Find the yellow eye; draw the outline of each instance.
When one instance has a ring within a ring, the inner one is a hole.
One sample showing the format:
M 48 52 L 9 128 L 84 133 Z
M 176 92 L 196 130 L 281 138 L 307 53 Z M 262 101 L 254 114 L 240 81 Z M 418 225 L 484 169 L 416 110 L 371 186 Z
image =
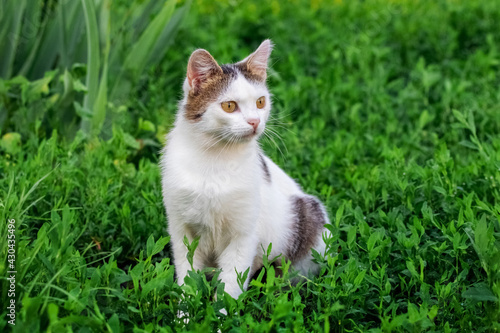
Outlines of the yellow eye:
M 265 98 L 264 96 L 263 96 L 258 99 L 257 98 L 256 104 L 258 109 L 260 109 L 264 108 L 266 103 Z
M 221 105 L 222 109 L 226 112 L 231 113 L 235 111 L 237 105 L 236 102 L 232 101 L 228 101 L 226 102 L 222 102 Z

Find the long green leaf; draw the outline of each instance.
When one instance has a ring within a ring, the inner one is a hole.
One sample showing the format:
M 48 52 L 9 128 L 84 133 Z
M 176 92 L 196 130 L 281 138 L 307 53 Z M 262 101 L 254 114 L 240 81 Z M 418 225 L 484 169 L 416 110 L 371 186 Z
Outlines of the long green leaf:
M 109 63 L 109 79 L 114 81 L 119 74 L 123 65 L 126 56 L 130 50 L 130 41 L 135 41 L 139 39 L 141 33 L 151 21 L 151 17 L 160 10 L 161 6 L 159 2 L 150 0 L 142 3 L 137 3 L 137 7 L 130 7 L 113 20 L 112 31 L 111 29 L 113 49 L 110 50 Z
M 20 1 L 10 1 L 11 5 L 8 9 L 7 15 L 12 15 L 12 20 L 9 19 L 10 24 L 5 25 L 6 29 L 2 31 L 2 39 L 3 43 L 1 52 L 3 54 L 0 58 L 0 77 L 6 78 L 6 79 L 10 77 L 13 71 L 14 56 L 18 45 L 20 35 L 22 19 L 26 6 L 26 0 L 22 0 Z
M 110 13 L 110 0 L 106 0 L 102 3 L 101 12 L 101 17 L 104 27 L 101 27 L 103 31 L 103 35 L 106 39 L 106 44 L 104 54 L 104 62 L 100 81 L 98 94 L 95 103 L 93 111 L 94 112 L 92 120 L 92 135 L 96 136 L 100 134 L 106 115 L 107 96 L 108 62 L 110 47 L 110 19 L 109 21 Z
M 38 24 L 40 25 L 33 42 L 31 43 L 23 49 L 23 53 L 26 57 L 17 75 L 21 75 L 26 76 L 29 71 L 32 67 L 34 62 L 37 57 L 38 51 L 40 48 L 42 40 L 43 39 L 50 16 L 51 15 L 44 15 L 43 19 Z M 30 11 L 30 22 L 39 22 L 36 20 L 40 20 L 41 10 L 41 4 L 34 6 L 30 6 L 29 13 Z M 50 0 L 47 4 L 47 6 L 49 9 L 52 5 Z
M 160 12 L 148 26 L 138 41 L 133 47 L 130 53 L 125 60 L 124 67 L 129 70 L 132 70 L 135 75 L 142 70 L 145 66 L 149 57 L 150 53 L 164 28 L 167 24 L 174 12 L 176 0 L 168 0 Z
M 168 23 L 174 12 L 176 0 L 168 0 L 165 3 L 161 11 L 148 26 L 139 39 L 134 45 L 125 60 L 111 93 L 111 98 L 118 99 L 125 95 L 130 88 L 130 80 L 134 80 L 144 69 L 157 40 Z
M 37 79 L 43 77 L 45 72 L 53 69 L 57 66 L 59 57 L 61 53 L 61 35 L 60 30 L 63 29 L 63 23 L 59 14 L 57 16 L 57 7 L 44 15 L 48 15 L 47 28 L 43 31 L 42 41 L 39 49 L 36 54 L 32 68 L 30 68 L 27 74 L 30 79 Z
M 183 6 L 177 10 L 163 30 L 156 42 L 153 51 L 149 53 L 148 65 L 160 62 L 165 55 L 169 47 L 173 42 L 176 34 L 185 15 L 188 13 L 192 3 L 192 0 L 187 0 Z
M 67 42 L 67 34 L 65 18 L 64 6 L 65 4 L 63 3 L 58 6 L 57 11 L 57 17 L 60 22 L 59 36 L 60 40 L 60 51 L 61 51 L 59 55 L 61 59 L 60 61 L 62 65 L 62 66 L 66 68 L 70 66 L 70 61 L 68 57 L 68 52 L 66 44 Z M 71 2 L 74 3 L 76 2 Z
M 35 47 L 36 43 L 40 36 L 40 32 L 43 31 L 44 27 L 43 21 L 47 21 L 42 18 L 42 11 L 41 0 L 31 1 L 29 6 L 27 6 L 23 19 L 23 24 L 21 32 L 20 40 L 16 54 L 16 59 L 22 59 L 22 63 L 14 65 L 12 76 L 15 76 L 19 75 L 19 68 L 24 67 L 28 56 Z
M 100 52 L 99 47 L 99 39 L 97 21 L 95 15 L 95 9 L 93 0 L 81 0 L 83 6 L 86 24 L 87 36 L 87 53 L 88 57 L 87 62 L 87 70 L 86 83 L 88 90 L 88 92 L 84 99 L 83 107 L 91 110 L 94 106 L 97 98 L 99 86 L 98 87 L 100 62 L 99 59 Z M 85 133 L 89 134 L 91 130 L 90 126 L 91 124 L 86 120 L 82 120 L 81 128 Z
M 81 14 L 82 7 L 80 2 L 76 1 L 72 1 L 65 3 L 65 15 L 67 19 L 65 29 L 68 30 L 67 35 L 66 45 L 68 54 L 69 61 L 73 63 L 83 62 L 85 58 L 84 56 L 85 52 L 77 52 L 77 47 L 81 44 L 85 46 L 85 40 L 81 37 L 81 32 L 85 27 L 85 22 L 84 18 Z

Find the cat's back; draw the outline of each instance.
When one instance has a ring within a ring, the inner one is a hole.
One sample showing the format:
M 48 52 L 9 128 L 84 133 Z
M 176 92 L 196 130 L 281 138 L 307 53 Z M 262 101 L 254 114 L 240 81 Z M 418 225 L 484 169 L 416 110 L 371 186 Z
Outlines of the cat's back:
M 267 187 L 271 187 L 274 191 L 271 192 L 277 191 L 281 194 L 286 196 L 293 195 L 297 195 L 302 193 L 299 185 L 282 169 L 273 161 L 263 153 L 260 153 L 259 157 L 261 165 L 263 171 L 264 183 Z

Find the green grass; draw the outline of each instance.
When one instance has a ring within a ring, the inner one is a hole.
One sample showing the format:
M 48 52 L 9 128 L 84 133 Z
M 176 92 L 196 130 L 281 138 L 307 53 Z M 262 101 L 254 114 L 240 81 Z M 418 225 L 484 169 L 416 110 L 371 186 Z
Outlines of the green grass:
M 89 138 L 76 130 L 83 119 L 77 112 L 59 113 L 60 105 L 69 105 L 84 95 L 85 68 L 75 64 L 67 71 L 48 72 L 43 80 L 29 82 L 20 78 L 0 82 L 0 219 L 16 219 L 17 313 L 16 327 L 7 325 L 8 280 L 0 279 L 1 301 L 0 331 L 25 332 L 135 332 L 210 331 L 218 328 L 223 332 L 331 331 L 336 332 L 499 332 L 500 323 L 500 3 L 496 1 L 311 1 L 219 1 L 195 1 L 160 66 L 148 68 L 127 100 L 120 104 L 108 104 L 101 138 Z M 322 268 L 319 276 L 290 287 L 286 270 L 284 277 L 275 276 L 273 267 L 267 265 L 237 301 L 228 297 L 216 279 L 208 282 L 202 273 L 191 273 L 182 287 L 174 282 L 157 162 L 163 136 L 172 125 L 189 54 L 197 47 L 207 48 L 222 63 L 242 59 L 267 37 L 275 42 L 269 84 L 274 96 L 272 129 L 280 134 L 275 143 L 263 140 L 264 151 L 308 192 L 319 196 L 326 204 L 332 223 L 328 257 L 316 257 Z M 7 222 L 0 224 L 0 257 L 7 258 Z M 176 316 L 180 309 L 191 317 L 187 324 Z M 7 261 L 0 262 L 0 276 L 7 276 Z M 69 74 L 76 89 L 67 92 Z M 228 309 L 228 317 L 218 313 L 222 307 Z

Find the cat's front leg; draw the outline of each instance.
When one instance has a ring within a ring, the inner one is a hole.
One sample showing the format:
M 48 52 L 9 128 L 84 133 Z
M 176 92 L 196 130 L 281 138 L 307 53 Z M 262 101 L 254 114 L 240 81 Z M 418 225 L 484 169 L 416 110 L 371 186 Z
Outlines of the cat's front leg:
M 234 298 L 238 298 L 242 291 L 238 283 L 238 273 L 244 273 L 248 268 L 251 272 L 251 266 L 256 255 L 257 243 L 257 238 L 253 236 L 242 235 L 232 239 L 228 245 L 219 257 L 218 263 L 222 271 L 219 277 L 225 284 L 225 291 Z M 247 289 L 250 276 L 246 277 L 242 288 Z

